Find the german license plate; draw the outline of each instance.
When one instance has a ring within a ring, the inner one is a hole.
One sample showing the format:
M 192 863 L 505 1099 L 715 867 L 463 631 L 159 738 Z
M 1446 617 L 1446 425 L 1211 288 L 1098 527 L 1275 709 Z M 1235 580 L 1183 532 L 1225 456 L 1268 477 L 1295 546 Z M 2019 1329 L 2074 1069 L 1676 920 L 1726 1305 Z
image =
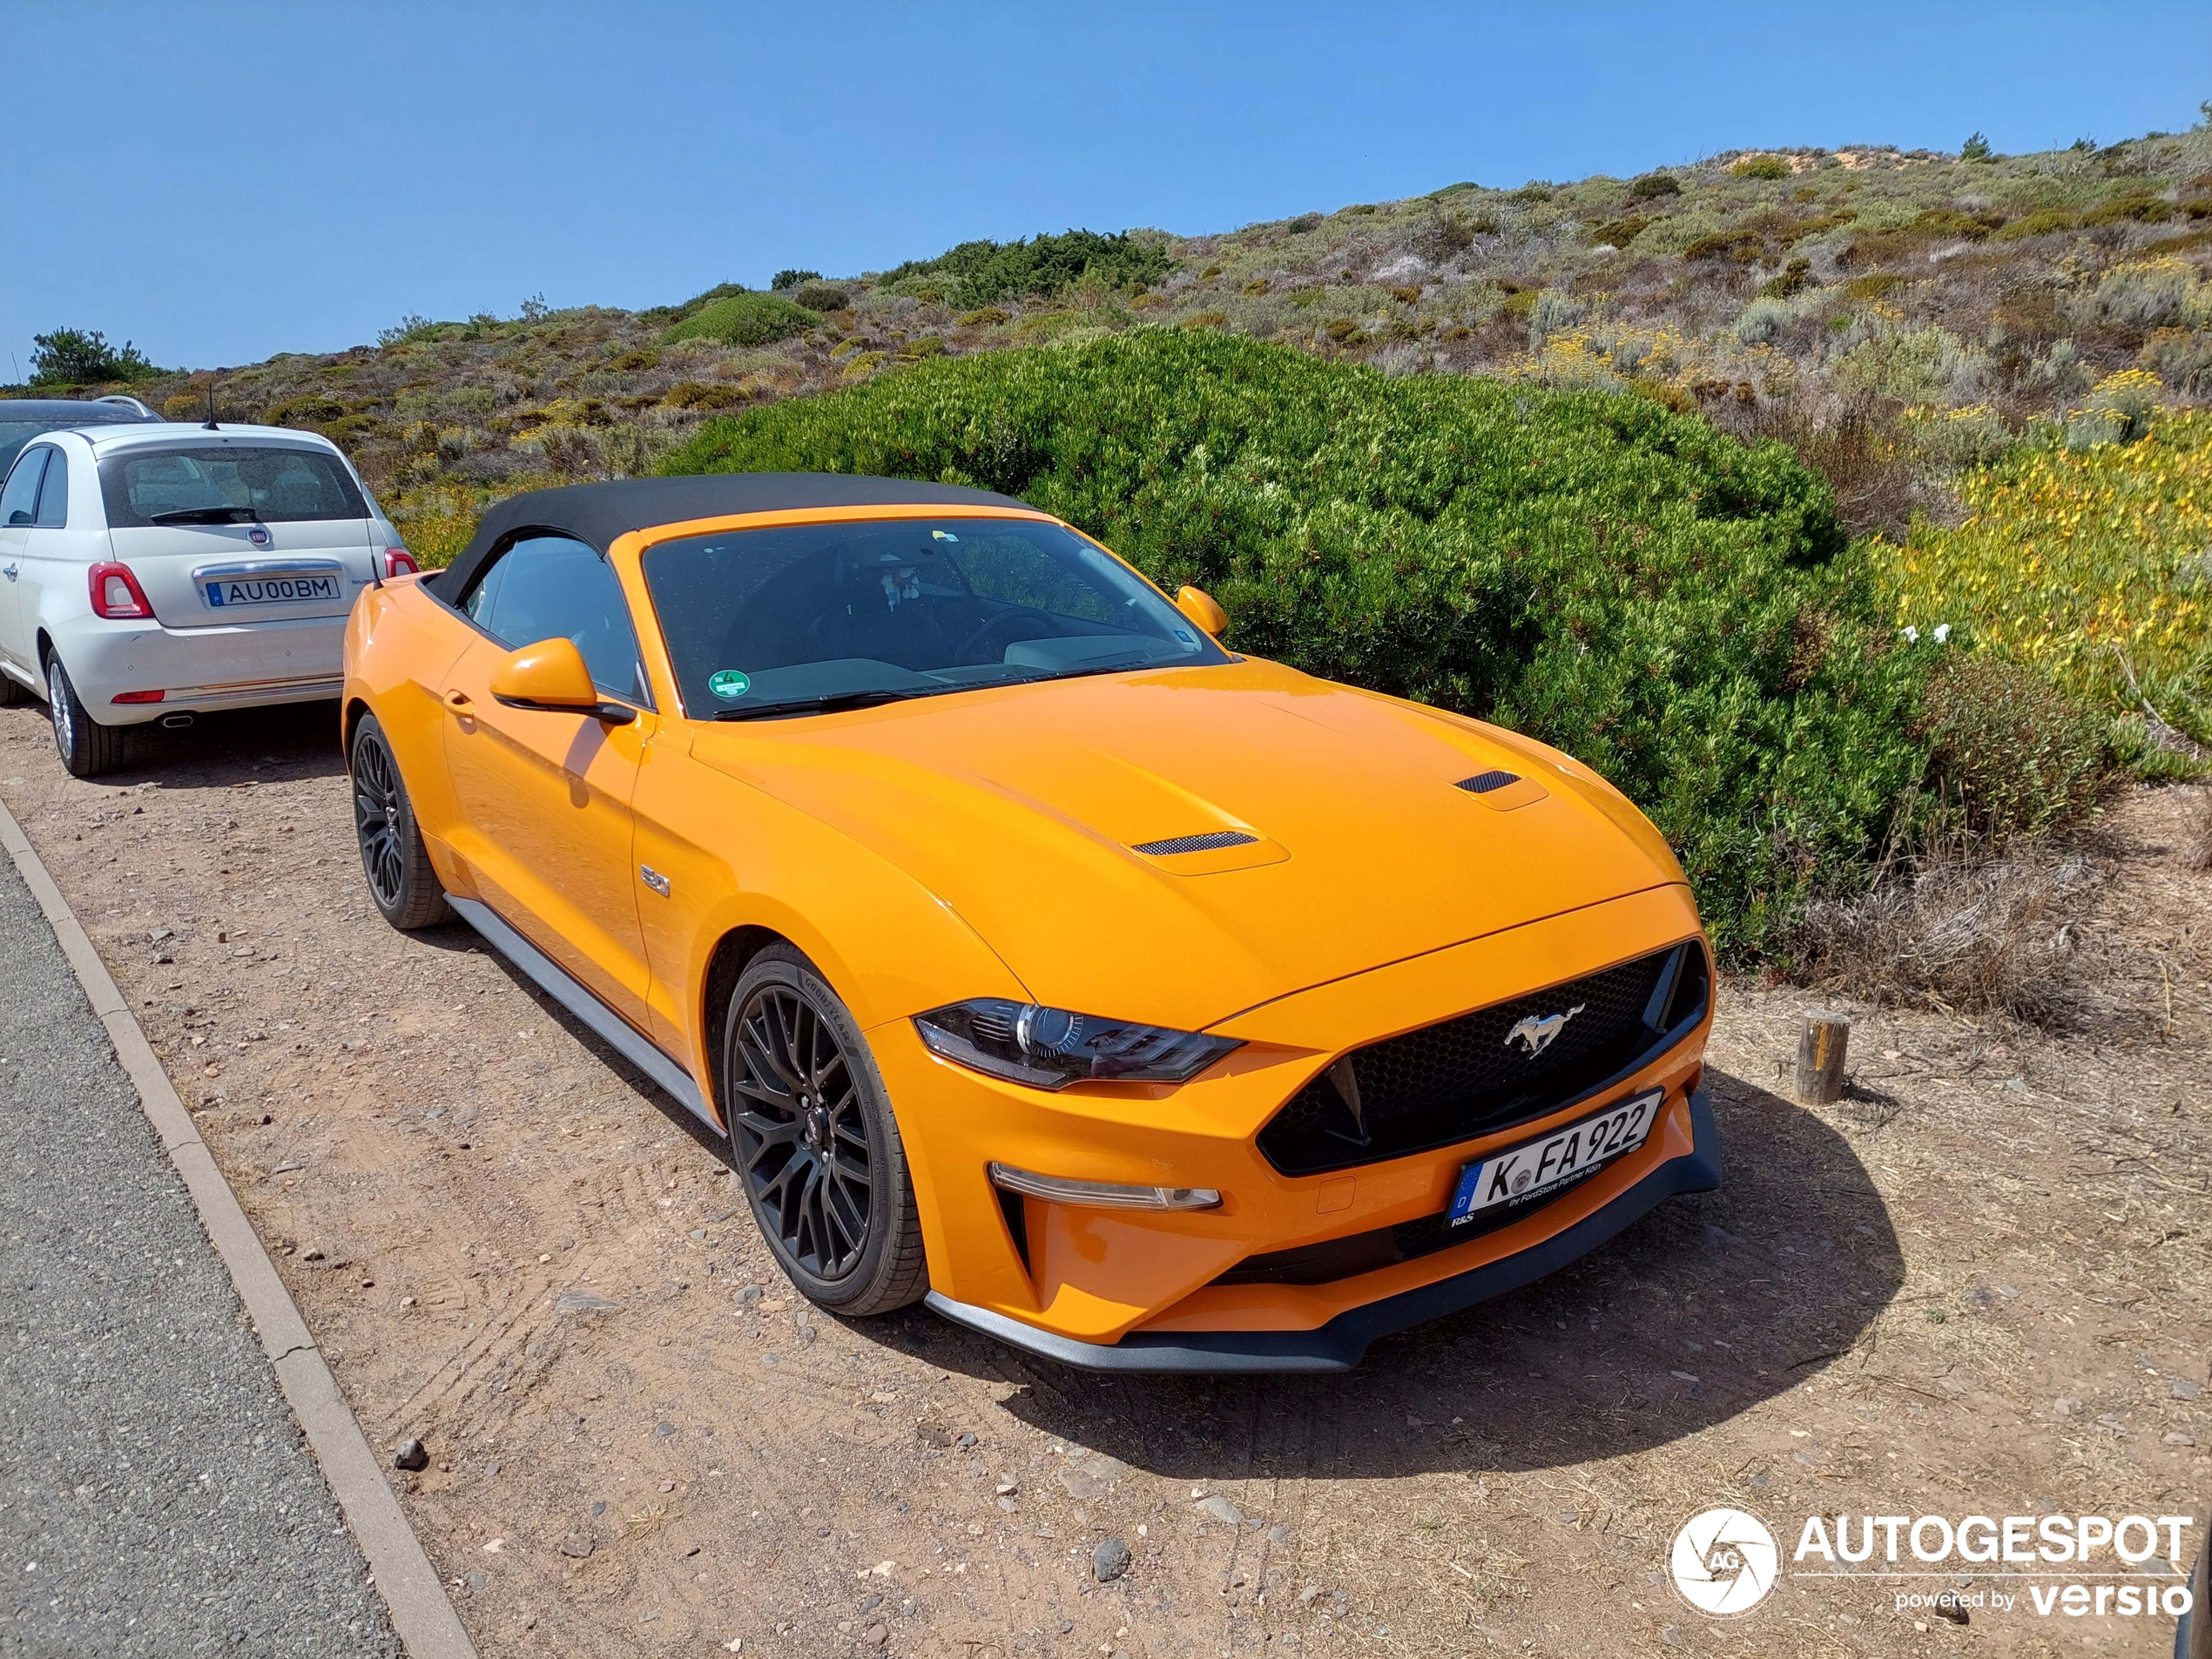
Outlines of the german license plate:
M 340 577 L 333 574 L 226 578 L 205 582 L 206 602 L 212 608 L 334 601 L 340 597 Z
M 1521 1203 L 1590 1174 L 1597 1167 L 1643 1145 L 1657 1117 L 1664 1091 L 1652 1090 L 1538 1139 L 1465 1165 L 1448 1215 L 1448 1224 L 1457 1226 L 1500 1206 Z

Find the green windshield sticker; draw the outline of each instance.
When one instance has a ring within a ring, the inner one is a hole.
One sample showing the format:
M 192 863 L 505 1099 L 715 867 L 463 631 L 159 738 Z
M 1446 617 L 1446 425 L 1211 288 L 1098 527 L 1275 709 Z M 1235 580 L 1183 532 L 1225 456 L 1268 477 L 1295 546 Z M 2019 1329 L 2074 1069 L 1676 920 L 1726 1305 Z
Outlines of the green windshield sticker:
M 749 690 L 751 683 L 748 676 L 738 671 L 726 669 L 714 672 L 708 679 L 708 687 L 715 697 L 725 699 L 735 699 L 741 697 Z

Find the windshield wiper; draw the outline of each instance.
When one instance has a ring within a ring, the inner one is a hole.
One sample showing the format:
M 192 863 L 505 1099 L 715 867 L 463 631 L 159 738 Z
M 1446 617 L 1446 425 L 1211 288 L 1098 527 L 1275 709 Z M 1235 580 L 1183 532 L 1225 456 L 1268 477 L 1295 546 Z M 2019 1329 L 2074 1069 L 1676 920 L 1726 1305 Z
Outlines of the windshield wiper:
M 848 691 L 717 711 L 714 718 L 719 721 L 746 720 L 798 713 L 815 713 L 860 708 L 934 695 L 964 688 L 954 686 L 934 686 Z
M 836 711 L 961 691 L 1044 683 L 1093 676 L 1155 665 L 1154 660 L 1132 653 L 1120 658 L 1067 670 L 1011 676 L 1003 678 L 927 686 L 850 691 L 718 711 L 713 718 L 718 721 L 757 719 L 792 714 Z
M 147 522 L 153 525 L 249 523 L 259 522 L 260 516 L 258 510 L 251 507 L 210 506 L 172 509 L 148 516 Z

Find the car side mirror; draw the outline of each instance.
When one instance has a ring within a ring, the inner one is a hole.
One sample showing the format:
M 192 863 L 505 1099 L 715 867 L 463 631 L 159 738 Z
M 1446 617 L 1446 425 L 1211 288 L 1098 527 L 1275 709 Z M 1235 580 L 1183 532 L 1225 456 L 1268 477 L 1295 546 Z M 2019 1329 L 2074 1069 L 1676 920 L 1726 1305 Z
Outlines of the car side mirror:
M 590 714 L 613 724 L 626 724 L 635 718 L 634 710 L 604 700 L 577 647 L 568 638 L 555 637 L 510 652 L 494 672 L 489 687 L 495 698 L 502 705 L 520 709 Z
M 30 525 L 33 521 L 33 515 L 30 510 L 18 509 L 10 514 L 7 523 L 10 527 L 15 527 Z
M 1218 637 L 1226 628 L 1228 617 L 1218 603 L 1201 589 L 1186 584 L 1180 589 L 1175 603 L 1179 611 L 1211 636 Z

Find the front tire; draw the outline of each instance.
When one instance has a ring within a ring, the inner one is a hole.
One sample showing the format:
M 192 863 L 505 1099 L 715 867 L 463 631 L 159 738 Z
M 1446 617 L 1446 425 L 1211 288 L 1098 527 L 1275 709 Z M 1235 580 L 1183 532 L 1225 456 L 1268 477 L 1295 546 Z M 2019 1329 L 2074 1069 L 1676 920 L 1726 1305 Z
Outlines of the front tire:
M 912 1179 L 896 1121 L 865 1040 L 844 1004 L 799 952 L 779 942 L 755 955 L 732 992 L 725 1019 L 723 1076 L 732 1157 L 757 1223 L 779 1264 L 805 1297 L 833 1313 L 857 1317 L 882 1313 L 916 1301 L 927 1289 L 927 1271 Z
M 395 756 L 375 716 L 364 715 L 355 732 L 349 757 L 358 844 L 371 897 L 386 921 L 397 929 L 412 932 L 450 920 L 453 914 L 424 844 Z
M 49 711 L 57 752 L 68 772 L 83 779 L 111 771 L 121 763 L 125 736 L 122 728 L 101 725 L 92 718 L 78 696 L 57 652 L 50 655 L 46 665 Z

